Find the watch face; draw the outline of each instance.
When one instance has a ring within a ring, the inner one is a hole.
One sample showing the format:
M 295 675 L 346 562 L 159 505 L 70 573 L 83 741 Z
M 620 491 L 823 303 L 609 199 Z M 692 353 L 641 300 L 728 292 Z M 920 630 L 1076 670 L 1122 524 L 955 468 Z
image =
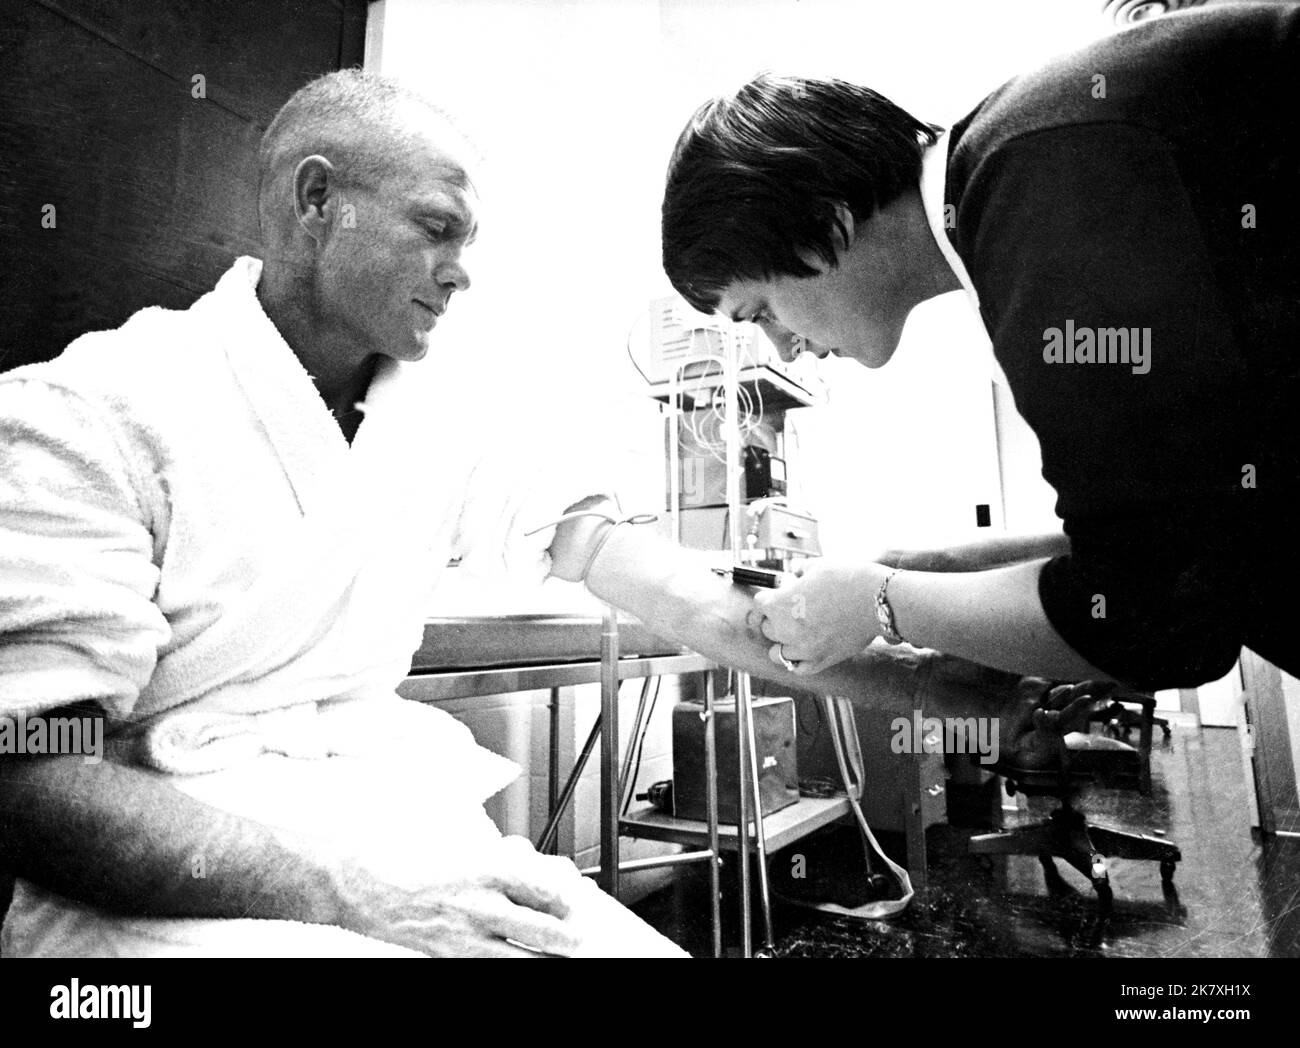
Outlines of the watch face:
M 899 643 L 903 640 L 894 627 L 892 611 L 885 591 L 887 583 L 883 584 L 875 599 L 878 623 L 885 639 L 893 643 Z

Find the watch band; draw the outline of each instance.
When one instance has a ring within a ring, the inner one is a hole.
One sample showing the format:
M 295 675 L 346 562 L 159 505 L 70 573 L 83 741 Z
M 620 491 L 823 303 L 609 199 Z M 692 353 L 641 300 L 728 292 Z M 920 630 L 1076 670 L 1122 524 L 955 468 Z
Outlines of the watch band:
M 889 602 L 887 590 L 889 583 L 901 569 L 896 568 L 888 574 L 882 582 L 876 594 L 875 601 L 876 614 L 881 633 L 885 640 L 893 645 L 905 642 L 896 627 L 896 623 L 892 607 Z

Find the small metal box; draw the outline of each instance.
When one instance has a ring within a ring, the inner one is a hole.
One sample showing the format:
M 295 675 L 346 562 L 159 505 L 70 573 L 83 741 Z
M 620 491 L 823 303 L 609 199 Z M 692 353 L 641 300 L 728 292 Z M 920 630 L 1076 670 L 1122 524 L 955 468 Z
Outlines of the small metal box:
M 794 701 L 787 697 L 757 697 L 752 700 L 752 708 L 762 811 L 765 816 L 794 804 L 799 800 Z M 702 703 L 682 702 L 673 711 L 674 814 L 678 817 L 703 821 L 706 817 L 705 802 L 704 721 Z M 738 820 L 738 753 L 736 745 L 736 709 L 734 701 L 717 701 L 715 707 L 719 822 L 735 825 Z
M 804 556 L 821 556 L 817 521 L 812 517 L 797 513 L 784 506 L 770 504 L 759 517 L 757 524 L 757 548 Z

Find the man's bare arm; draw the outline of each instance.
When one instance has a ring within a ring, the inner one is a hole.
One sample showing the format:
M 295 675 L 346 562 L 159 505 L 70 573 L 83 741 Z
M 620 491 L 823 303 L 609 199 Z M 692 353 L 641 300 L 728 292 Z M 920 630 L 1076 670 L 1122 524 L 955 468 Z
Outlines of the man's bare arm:
M 0 763 L 0 864 L 14 874 L 70 898 L 112 912 L 136 916 L 280 919 L 336 926 L 427 953 L 453 956 L 522 954 L 507 938 L 553 953 L 574 952 L 579 942 L 561 920 L 567 913 L 566 886 L 551 865 L 557 861 L 505 840 L 433 871 L 419 884 L 397 887 L 374 876 L 359 857 L 338 853 L 202 803 L 173 787 L 162 774 L 112 763 L 85 764 L 80 756 L 9 758 Z
M 85 764 L 80 756 L 7 758 L 0 765 L 0 863 L 17 875 L 63 895 L 112 912 L 142 916 L 271 918 L 337 924 L 343 919 L 342 864 L 320 852 L 312 854 L 303 841 L 289 842 L 262 824 L 212 808 L 174 788 L 159 773 L 111 763 Z

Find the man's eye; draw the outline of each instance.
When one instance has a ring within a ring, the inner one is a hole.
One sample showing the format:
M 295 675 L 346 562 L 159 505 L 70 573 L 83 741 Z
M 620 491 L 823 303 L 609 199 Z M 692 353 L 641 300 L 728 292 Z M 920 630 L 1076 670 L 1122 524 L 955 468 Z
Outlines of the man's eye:
M 438 224 L 423 223 L 422 227 L 426 234 L 433 239 L 440 239 L 445 235 L 446 227 Z

